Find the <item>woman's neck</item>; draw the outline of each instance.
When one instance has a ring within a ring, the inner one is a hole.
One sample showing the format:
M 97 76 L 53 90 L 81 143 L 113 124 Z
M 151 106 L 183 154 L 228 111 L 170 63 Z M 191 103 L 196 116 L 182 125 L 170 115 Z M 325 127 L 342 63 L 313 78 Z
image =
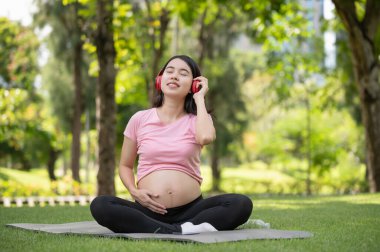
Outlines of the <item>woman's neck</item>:
M 174 121 L 179 118 L 186 114 L 186 113 L 184 109 L 184 101 L 181 102 L 169 99 L 165 99 L 161 107 L 157 108 L 159 112 L 161 117 L 166 121 Z

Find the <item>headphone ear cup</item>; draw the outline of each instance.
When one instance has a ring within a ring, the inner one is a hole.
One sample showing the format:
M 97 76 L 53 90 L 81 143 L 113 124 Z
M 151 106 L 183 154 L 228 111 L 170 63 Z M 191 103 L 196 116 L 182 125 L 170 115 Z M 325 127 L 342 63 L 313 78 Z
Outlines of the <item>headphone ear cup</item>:
M 161 83 L 162 75 L 158 75 L 156 78 L 155 83 L 155 87 L 157 91 L 161 91 Z
M 196 85 L 201 81 L 197 80 L 193 80 L 192 84 L 192 88 L 191 89 L 192 93 L 197 93 L 199 91 L 199 87 Z

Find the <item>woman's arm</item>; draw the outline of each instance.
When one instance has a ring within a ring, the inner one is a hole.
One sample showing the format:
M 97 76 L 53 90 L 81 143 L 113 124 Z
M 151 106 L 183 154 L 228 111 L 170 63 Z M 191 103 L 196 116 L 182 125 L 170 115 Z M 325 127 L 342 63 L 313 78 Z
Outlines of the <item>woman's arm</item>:
M 197 109 L 196 130 L 196 139 L 198 143 L 202 145 L 206 145 L 210 143 L 215 140 L 216 137 L 215 130 L 212 120 L 207 112 L 204 99 L 198 99 L 196 103 L 197 105 Z
M 136 143 L 131 140 L 127 137 L 124 137 L 124 140 L 122 148 L 119 169 L 119 175 L 124 185 L 128 190 L 133 198 L 142 205 L 157 213 L 165 214 L 167 212 L 164 206 L 153 200 L 154 197 L 158 197 L 158 195 L 144 189 L 138 189 L 136 186 L 135 179 L 133 171 L 134 163 L 136 159 L 137 155 L 137 150 Z
M 127 137 L 124 137 L 124 140 L 122 148 L 119 169 L 119 175 L 124 185 L 133 196 L 133 192 L 137 189 L 136 187 L 134 175 L 133 171 L 134 163 L 136 159 L 137 155 L 137 150 L 136 143 L 135 143 Z
M 215 129 L 211 118 L 207 111 L 205 104 L 205 96 L 208 91 L 208 79 L 202 76 L 200 76 L 194 79 L 199 81 L 198 85 L 202 86 L 198 93 L 193 94 L 193 98 L 197 106 L 196 132 L 196 141 L 202 145 L 206 145 L 210 143 L 215 140 L 216 136 Z

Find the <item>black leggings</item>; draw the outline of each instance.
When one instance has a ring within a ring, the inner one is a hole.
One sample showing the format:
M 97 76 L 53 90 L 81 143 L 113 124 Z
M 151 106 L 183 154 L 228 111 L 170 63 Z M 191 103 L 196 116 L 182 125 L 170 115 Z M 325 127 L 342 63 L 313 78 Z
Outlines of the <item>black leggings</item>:
M 209 223 L 218 230 L 232 230 L 247 221 L 251 214 L 252 210 L 252 202 L 248 197 L 238 194 L 225 194 L 203 199 L 202 196 L 187 204 L 182 206 L 166 209 L 168 212 L 164 215 L 153 212 L 137 202 L 133 202 L 112 196 L 99 196 L 93 200 L 90 207 L 93 217 L 100 225 L 104 226 L 117 233 L 181 233 L 181 223 L 190 222 L 196 225 L 205 222 Z

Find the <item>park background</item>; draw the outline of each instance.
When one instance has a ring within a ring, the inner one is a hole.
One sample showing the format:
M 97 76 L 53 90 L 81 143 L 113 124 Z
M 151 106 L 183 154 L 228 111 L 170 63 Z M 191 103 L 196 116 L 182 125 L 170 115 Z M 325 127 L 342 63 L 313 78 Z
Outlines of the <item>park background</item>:
M 13 0 L 0 3 L 0 251 L 7 251 L 297 251 L 379 251 L 380 223 L 380 88 L 379 79 L 380 31 L 380 0 L 235 0 L 143 0 Z M 307 239 L 275 240 L 257 240 L 205 245 L 155 241 L 139 241 L 37 233 L 5 227 L 10 223 L 59 223 L 93 221 L 88 204 L 96 194 L 111 194 L 131 198 L 116 174 L 124 129 L 133 112 L 151 107 L 155 77 L 166 60 L 174 54 L 189 54 L 200 64 L 203 73 L 209 80 L 208 106 L 211 108 L 217 132 L 217 141 L 203 149 L 201 167 L 204 178 L 202 189 L 205 196 L 223 192 L 245 192 L 253 201 L 254 209 L 248 223 L 238 228 L 261 228 L 252 224 L 255 219 L 265 220 L 273 229 L 310 231 L 314 237 Z
M 98 1 L 78 0 L 48 1 L 39 0 L 16 6 L 20 9 L 30 7 L 32 14 L 28 24 L 12 19 L 11 10 L 0 18 L 1 66 L 0 71 L 0 197 L 116 194 L 128 197 L 128 193 L 119 180 L 117 170 L 124 129 L 130 117 L 137 111 L 151 107 L 154 94 L 154 79 L 164 62 L 174 54 L 188 54 L 196 60 L 209 81 L 210 90 L 207 96 L 207 103 L 212 112 L 217 133 L 216 141 L 202 150 L 202 172 L 206 178 L 201 190 L 212 193 L 227 192 L 275 195 L 295 194 L 300 195 L 354 194 L 380 191 L 379 128 L 379 70 L 380 21 L 376 12 L 379 8 L 377 1 L 295 1 L 275 0 L 253 1 L 244 0 L 234 1 L 211 0 L 193 1 Z

